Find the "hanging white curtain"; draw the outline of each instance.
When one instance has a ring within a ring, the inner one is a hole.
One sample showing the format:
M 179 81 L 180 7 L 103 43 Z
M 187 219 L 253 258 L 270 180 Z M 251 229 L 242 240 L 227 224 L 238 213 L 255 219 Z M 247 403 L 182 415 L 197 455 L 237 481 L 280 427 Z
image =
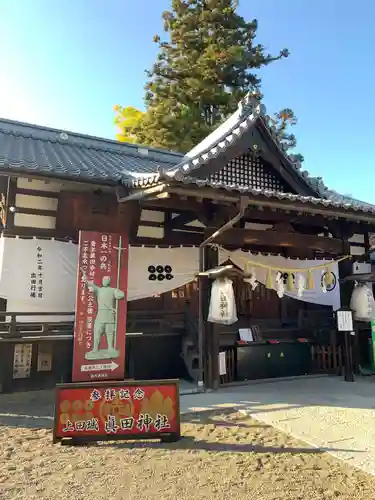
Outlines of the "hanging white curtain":
M 333 264 L 328 267 L 333 274 L 333 283 L 322 289 L 324 270 L 320 269 L 312 272 L 314 287 L 309 290 L 298 290 L 299 282 L 297 273 L 293 273 L 294 291 L 287 290 L 285 286 L 283 291 L 285 295 L 295 299 L 311 303 L 330 306 L 336 311 L 340 306 L 340 296 L 338 264 Z M 229 252 L 219 249 L 219 262 L 221 263 L 230 258 L 232 262 L 244 270 L 246 261 L 249 260 L 264 265 L 272 266 L 274 268 L 286 269 L 291 268 L 305 269 L 331 262 L 330 261 L 320 260 L 308 260 L 288 259 L 281 256 L 263 255 L 257 255 L 239 250 L 233 252 Z M 256 278 L 261 284 L 266 284 L 267 278 L 267 269 L 254 266 L 256 274 Z M 272 280 L 275 290 L 277 289 L 276 283 L 277 279 L 277 271 L 272 272 Z M 284 272 L 282 278 L 286 286 L 288 273 Z
M 130 247 L 129 252 L 128 295 L 128 301 L 136 300 L 167 292 L 184 285 L 194 280 L 199 270 L 199 253 L 197 247 L 159 248 Z
M 77 245 L 67 242 L 60 242 L 52 239 L 48 240 L 0 237 L 0 297 L 7 299 L 7 312 L 65 312 L 69 313 L 74 311 L 75 305 L 77 266 Z M 74 316 L 56 316 L 46 317 L 20 316 L 17 320 L 32 321 L 67 321 L 72 320 Z
M 7 299 L 7 312 L 73 312 L 75 308 L 78 255 L 78 246 L 72 243 L 49 240 L 1 237 L 0 242 L 0 297 Z M 153 248 L 129 247 L 128 302 L 167 292 L 193 281 L 198 273 L 199 265 L 198 261 L 199 257 L 198 248 Z M 18 320 L 31 321 L 61 321 L 73 319 L 73 316 L 23 316 Z

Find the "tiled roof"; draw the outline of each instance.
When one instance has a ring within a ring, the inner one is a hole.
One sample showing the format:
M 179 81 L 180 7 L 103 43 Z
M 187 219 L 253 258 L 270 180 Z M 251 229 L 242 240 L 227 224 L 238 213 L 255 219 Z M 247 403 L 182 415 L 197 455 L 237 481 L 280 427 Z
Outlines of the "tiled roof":
M 166 174 L 172 175 L 177 180 L 189 183 L 189 177 L 194 176 L 194 172 L 211 159 L 224 152 L 247 131 L 260 121 L 288 164 L 301 178 L 305 183 L 313 189 L 317 196 L 313 197 L 290 195 L 283 193 L 276 193 L 283 198 L 289 196 L 296 200 L 315 203 L 319 201 L 324 204 L 329 201 L 330 206 L 349 208 L 366 212 L 375 213 L 375 205 L 360 201 L 349 196 L 342 195 L 328 188 L 321 177 L 313 177 L 305 170 L 301 170 L 301 163 L 295 155 L 288 155 L 283 144 L 278 141 L 276 130 L 269 126 L 270 120 L 266 113 L 264 105 L 260 104 L 256 95 L 249 94 L 239 103 L 238 110 L 227 120 L 187 154 L 177 166 L 172 169 L 167 169 Z M 221 185 L 207 179 L 200 181 L 194 179 L 197 184 L 232 190 L 245 191 L 261 194 L 270 195 L 271 191 L 263 190 L 255 190 L 250 187 L 239 186 Z
M 194 177 L 186 176 L 177 181 L 179 183 L 190 184 L 194 184 L 200 187 L 211 187 L 224 190 L 257 196 L 262 196 L 279 200 L 304 203 L 348 210 L 360 211 L 371 214 L 375 214 L 375 206 L 352 198 L 340 195 L 332 190 L 332 196 L 327 198 L 321 198 L 309 196 L 304 196 L 272 190 L 253 188 L 249 186 L 243 186 L 236 184 L 229 185 L 221 182 L 213 181 L 206 179 L 198 179 Z
M 138 146 L 84 135 L 7 120 L 0 120 L 0 172 L 44 175 L 69 180 L 96 182 L 107 184 L 113 184 L 124 178 L 133 179 L 137 177 L 137 173 L 142 172 L 142 176 L 155 174 L 159 167 L 171 168 L 181 160 L 182 154 Z
M 180 181 L 219 188 L 286 199 L 315 203 L 343 208 L 349 208 L 375 214 L 375 206 L 338 193 L 327 188 L 321 178 L 311 177 L 308 172 L 300 170 L 300 165 L 293 156 L 286 155 L 273 132 L 268 126 L 264 106 L 250 95 L 241 102 L 238 109 L 232 116 L 185 156 L 175 152 L 140 146 L 8 120 L 0 120 L 0 173 L 35 174 L 63 179 L 105 184 L 115 184 L 121 180 L 125 184 L 135 187 L 148 187 L 164 179 L 171 182 Z M 255 124 L 257 120 L 261 120 L 285 158 L 303 180 L 315 190 L 317 197 L 307 197 L 256 189 L 248 187 L 221 184 L 206 180 L 197 180 L 194 176 L 194 171 L 225 150 L 245 132 Z
M 188 153 L 185 156 L 179 164 L 176 171 L 183 175 L 189 175 L 213 158 L 216 157 L 225 151 L 232 145 L 248 130 L 255 124 L 257 119 L 265 114 L 266 110 L 264 105 L 260 103 L 254 96 L 248 95 L 244 100 L 240 102 L 237 111 L 234 113 L 224 122 Z
M 279 150 L 289 168 L 297 174 L 306 185 L 310 187 L 317 196 L 328 199 L 334 196 L 338 197 L 342 196 L 327 189 L 321 177 L 313 177 L 305 170 L 301 170 L 301 163 L 295 155 L 288 155 L 285 151 L 285 146 L 278 141 L 276 130 L 270 125 L 270 117 L 266 115 L 265 106 L 259 102 L 257 94 L 249 94 L 239 104 L 237 111 L 188 153 L 175 165 L 171 167 L 165 165 L 163 169 L 166 177 L 182 180 L 184 176 L 195 176 L 199 169 L 211 160 L 224 152 L 234 144 L 243 134 L 251 129 L 256 123 L 261 122 L 263 128 Z M 153 180 L 149 177 L 145 178 L 141 176 L 137 178 L 127 176 L 123 179 L 123 183 L 135 187 L 148 187 Z M 343 202 L 348 201 L 342 197 Z
M 248 131 L 260 120 L 264 125 L 265 130 L 269 132 L 271 140 L 273 140 L 290 167 L 295 170 L 305 183 L 315 191 L 321 188 L 321 179 L 311 178 L 306 171 L 300 171 L 301 165 L 296 156 L 286 154 L 283 149 L 284 146 L 278 142 L 276 136 L 271 128 L 267 125 L 269 118 L 265 115 L 266 109 L 264 105 L 260 103 L 257 94 L 248 94 L 239 104 L 237 110 L 224 122 L 182 158 L 174 167 L 164 168 L 165 174 L 180 180 L 184 176 L 194 176 L 197 171 L 204 165 L 224 152 L 238 141 L 244 133 Z M 132 184 L 132 179 L 124 179 L 125 184 L 129 183 L 135 186 L 140 186 L 141 182 L 137 178 Z

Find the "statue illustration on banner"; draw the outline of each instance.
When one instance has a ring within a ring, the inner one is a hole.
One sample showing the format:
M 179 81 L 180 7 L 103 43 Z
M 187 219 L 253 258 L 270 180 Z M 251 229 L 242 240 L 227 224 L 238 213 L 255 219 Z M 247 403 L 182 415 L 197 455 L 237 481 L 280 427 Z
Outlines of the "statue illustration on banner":
M 102 279 L 102 286 L 98 286 L 93 282 L 88 282 L 85 272 L 82 270 L 83 279 L 89 290 L 93 292 L 97 302 L 97 313 L 94 321 L 93 340 L 93 349 L 85 354 L 85 359 L 89 360 L 108 359 L 115 359 L 120 355 L 120 351 L 116 347 L 118 316 L 118 301 L 125 298 L 125 293 L 119 289 L 120 283 L 121 253 L 124 249 L 122 246 L 122 239 L 120 235 L 119 240 L 119 246 L 114 248 L 117 252 L 117 279 L 116 288 L 111 288 L 111 276 L 104 276 Z M 107 349 L 99 349 L 100 342 L 103 334 L 106 336 L 107 344 Z
M 81 231 L 80 235 L 76 306 L 72 379 L 75 383 L 97 379 L 116 380 L 123 379 L 125 371 L 126 324 L 128 268 L 128 246 L 127 235 L 86 231 Z
M 102 286 L 98 286 L 93 283 L 88 281 L 86 276 L 83 272 L 83 278 L 89 290 L 93 292 L 97 303 L 97 313 L 94 321 L 93 338 L 93 349 L 85 354 L 85 359 L 89 360 L 108 359 L 115 359 L 120 355 L 120 351 L 116 348 L 118 305 L 118 301 L 125 299 L 125 293 L 117 288 L 110 287 L 111 279 L 108 275 L 102 278 Z M 99 349 L 100 342 L 103 335 L 106 335 L 107 349 Z

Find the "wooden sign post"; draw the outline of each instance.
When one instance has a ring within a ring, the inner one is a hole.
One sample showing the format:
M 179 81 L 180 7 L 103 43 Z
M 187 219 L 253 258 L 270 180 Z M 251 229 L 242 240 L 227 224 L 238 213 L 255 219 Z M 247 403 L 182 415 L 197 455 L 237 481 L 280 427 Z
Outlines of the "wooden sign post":
M 345 381 L 350 382 L 354 382 L 353 364 L 350 346 L 350 337 L 353 333 L 353 317 L 352 310 L 348 308 L 341 308 L 336 311 L 337 324 L 337 328 L 339 333 L 344 335 L 344 348 L 345 352 L 344 369 L 344 375 Z

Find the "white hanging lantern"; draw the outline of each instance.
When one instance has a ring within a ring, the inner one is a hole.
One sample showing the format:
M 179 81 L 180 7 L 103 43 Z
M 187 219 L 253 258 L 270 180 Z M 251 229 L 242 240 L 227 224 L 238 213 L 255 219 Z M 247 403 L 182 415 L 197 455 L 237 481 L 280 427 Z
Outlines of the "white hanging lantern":
M 353 311 L 353 316 L 355 320 L 362 321 L 370 321 L 373 317 L 375 302 L 372 290 L 370 288 L 367 284 L 362 284 L 356 283 L 355 287 L 352 294 L 350 302 L 350 307 Z
M 232 281 L 227 278 L 217 279 L 212 283 L 209 311 L 207 321 L 221 324 L 230 325 L 238 321 L 233 285 Z

